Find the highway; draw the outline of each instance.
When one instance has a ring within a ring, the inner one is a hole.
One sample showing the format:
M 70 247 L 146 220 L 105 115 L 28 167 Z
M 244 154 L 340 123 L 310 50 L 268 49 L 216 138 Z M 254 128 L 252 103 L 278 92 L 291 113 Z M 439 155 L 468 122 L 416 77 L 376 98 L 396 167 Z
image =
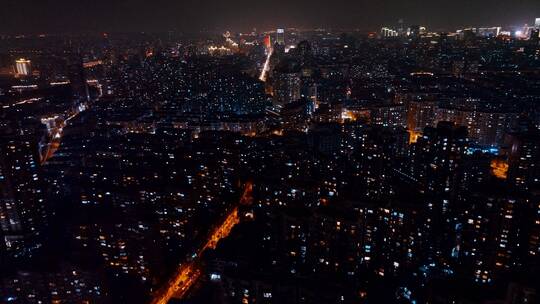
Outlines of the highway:
M 41 121 L 46 125 L 48 130 L 47 135 L 48 142 L 42 145 L 45 151 L 41 151 L 41 163 L 43 164 L 51 158 L 60 146 L 63 130 L 64 125 L 65 127 L 65 121 L 55 117 L 49 118 Z
M 267 78 L 267 75 L 270 69 L 270 63 L 271 57 L 273 53 L 273 48 L 269 48 L 267 52 L 268 52 L 267 57 L 263 66 L 259 79 L 264 82 L 266 82 Z

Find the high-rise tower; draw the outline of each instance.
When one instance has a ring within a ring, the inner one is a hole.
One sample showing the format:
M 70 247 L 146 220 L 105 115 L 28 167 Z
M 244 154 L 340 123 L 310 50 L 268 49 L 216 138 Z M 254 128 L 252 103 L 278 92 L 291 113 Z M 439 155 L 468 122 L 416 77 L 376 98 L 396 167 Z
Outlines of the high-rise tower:
M 280 45 L 285 45 L 285 30 L 281 28 L 278 28 L 276 31 L 276 43 Z

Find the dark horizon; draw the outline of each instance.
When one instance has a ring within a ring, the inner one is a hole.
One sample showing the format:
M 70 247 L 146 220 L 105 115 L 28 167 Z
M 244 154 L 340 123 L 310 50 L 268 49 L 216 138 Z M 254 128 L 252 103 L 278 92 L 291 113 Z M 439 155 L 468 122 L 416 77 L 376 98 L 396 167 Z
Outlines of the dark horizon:
M 265 30 L 280 27 L 314 28 L 321 27 L 340 28 L 344 29 L 377 30 L 382 26 L 391 26 L 397 24 L 398 19 L 404 19 L 404 25 L 419 24 L 434 30 L 450 30 L 467 26 L 519 26 L 533 23 L 535 17 L 540 16 L 540 1 L 530 0 L 499 2 L 494 4 L 487 0 L 470 1 L 460 0 L 451 2 L 439 0 L 429 1 L 414 0 L 406 2 L 393 0 L 367 1 L 340 0 L 336 1 L 317 0 L 313 1 L 303 0 L 285 3 L 266 0 L 251 3 L 243 0 L 222 2 L 213 0 L 185 1 L 160 0 L 149 3 L 139 0 L 106 1 L 102 0 L 73 2 L 64 0 L 35 2 L 26 0 L 20 1 L 7 0 L 0 14 L 0 32 L 4 34 L 41 33 L 116 32 L 135 32 L 142 31 L 151 32 L 174 31 L 197 32 L 203 30 L 229 29 L 242 31 L 254 28 Z

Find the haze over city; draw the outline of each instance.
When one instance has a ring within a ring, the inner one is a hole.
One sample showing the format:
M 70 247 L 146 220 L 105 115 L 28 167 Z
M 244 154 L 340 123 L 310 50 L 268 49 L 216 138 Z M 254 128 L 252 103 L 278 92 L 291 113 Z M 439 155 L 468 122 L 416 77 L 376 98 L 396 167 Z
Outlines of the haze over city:
M 241 31 L 250 30 L 254 27 L 267 30 L 271 28 L 282 27 L 314 28 L 319 27 L 373 30 L 383 24 L 391 24 L 401 18 L 412 24 L 420 24 L 441 30 L 453 30 L 459 27 L 468 26 L 521 25 L 534 19 L 540 9 L 540 2 L 533 0 L 505 1 L 479 0 L 457 0 L 453 1 L 435 0 L 417 0 L 407 1 L 385 0 L 377 1 L 355 0 L 340 0 L 336 1 L 320 0 L 278 1 L 244 1 L 191 0 L 185 1 L 163 0 L 154 1 L 132 0 L 109 1 L 105 0 L 83 1 L 73 1 L 63 0 L 55 1 L 5 0 L 0 11 L 0 33 L 37 33 L 46 32 L 65 33 L 87 31 L 165 31 L 172 30 L 185 31 L 214 30 L 226 28 Z

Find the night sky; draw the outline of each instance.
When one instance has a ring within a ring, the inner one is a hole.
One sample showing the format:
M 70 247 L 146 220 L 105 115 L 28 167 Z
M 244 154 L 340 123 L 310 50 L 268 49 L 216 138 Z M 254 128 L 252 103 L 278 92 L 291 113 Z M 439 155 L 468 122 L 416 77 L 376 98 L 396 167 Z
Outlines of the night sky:
M 534 17 L 540 17 L 540 0 L 367 0 L 228 0 L 85 0 L 0 0 L 0 33 L 22 33 L 100 31 L 160 31 L 173 30 L 190 31 L 222 29 L 245 30 L 254 27 L 262 29 L 274 28 L 278 26 L 289 27 L 327 27 L 358 28 L 364 30 L 377 30 L 382 25 L 394 25 L 399 18 L 403 18 L 406 25 L 413 24 L 427 25 L 431 29 L 452 29 L 466 25 L 520 25 L 534 22 Z

